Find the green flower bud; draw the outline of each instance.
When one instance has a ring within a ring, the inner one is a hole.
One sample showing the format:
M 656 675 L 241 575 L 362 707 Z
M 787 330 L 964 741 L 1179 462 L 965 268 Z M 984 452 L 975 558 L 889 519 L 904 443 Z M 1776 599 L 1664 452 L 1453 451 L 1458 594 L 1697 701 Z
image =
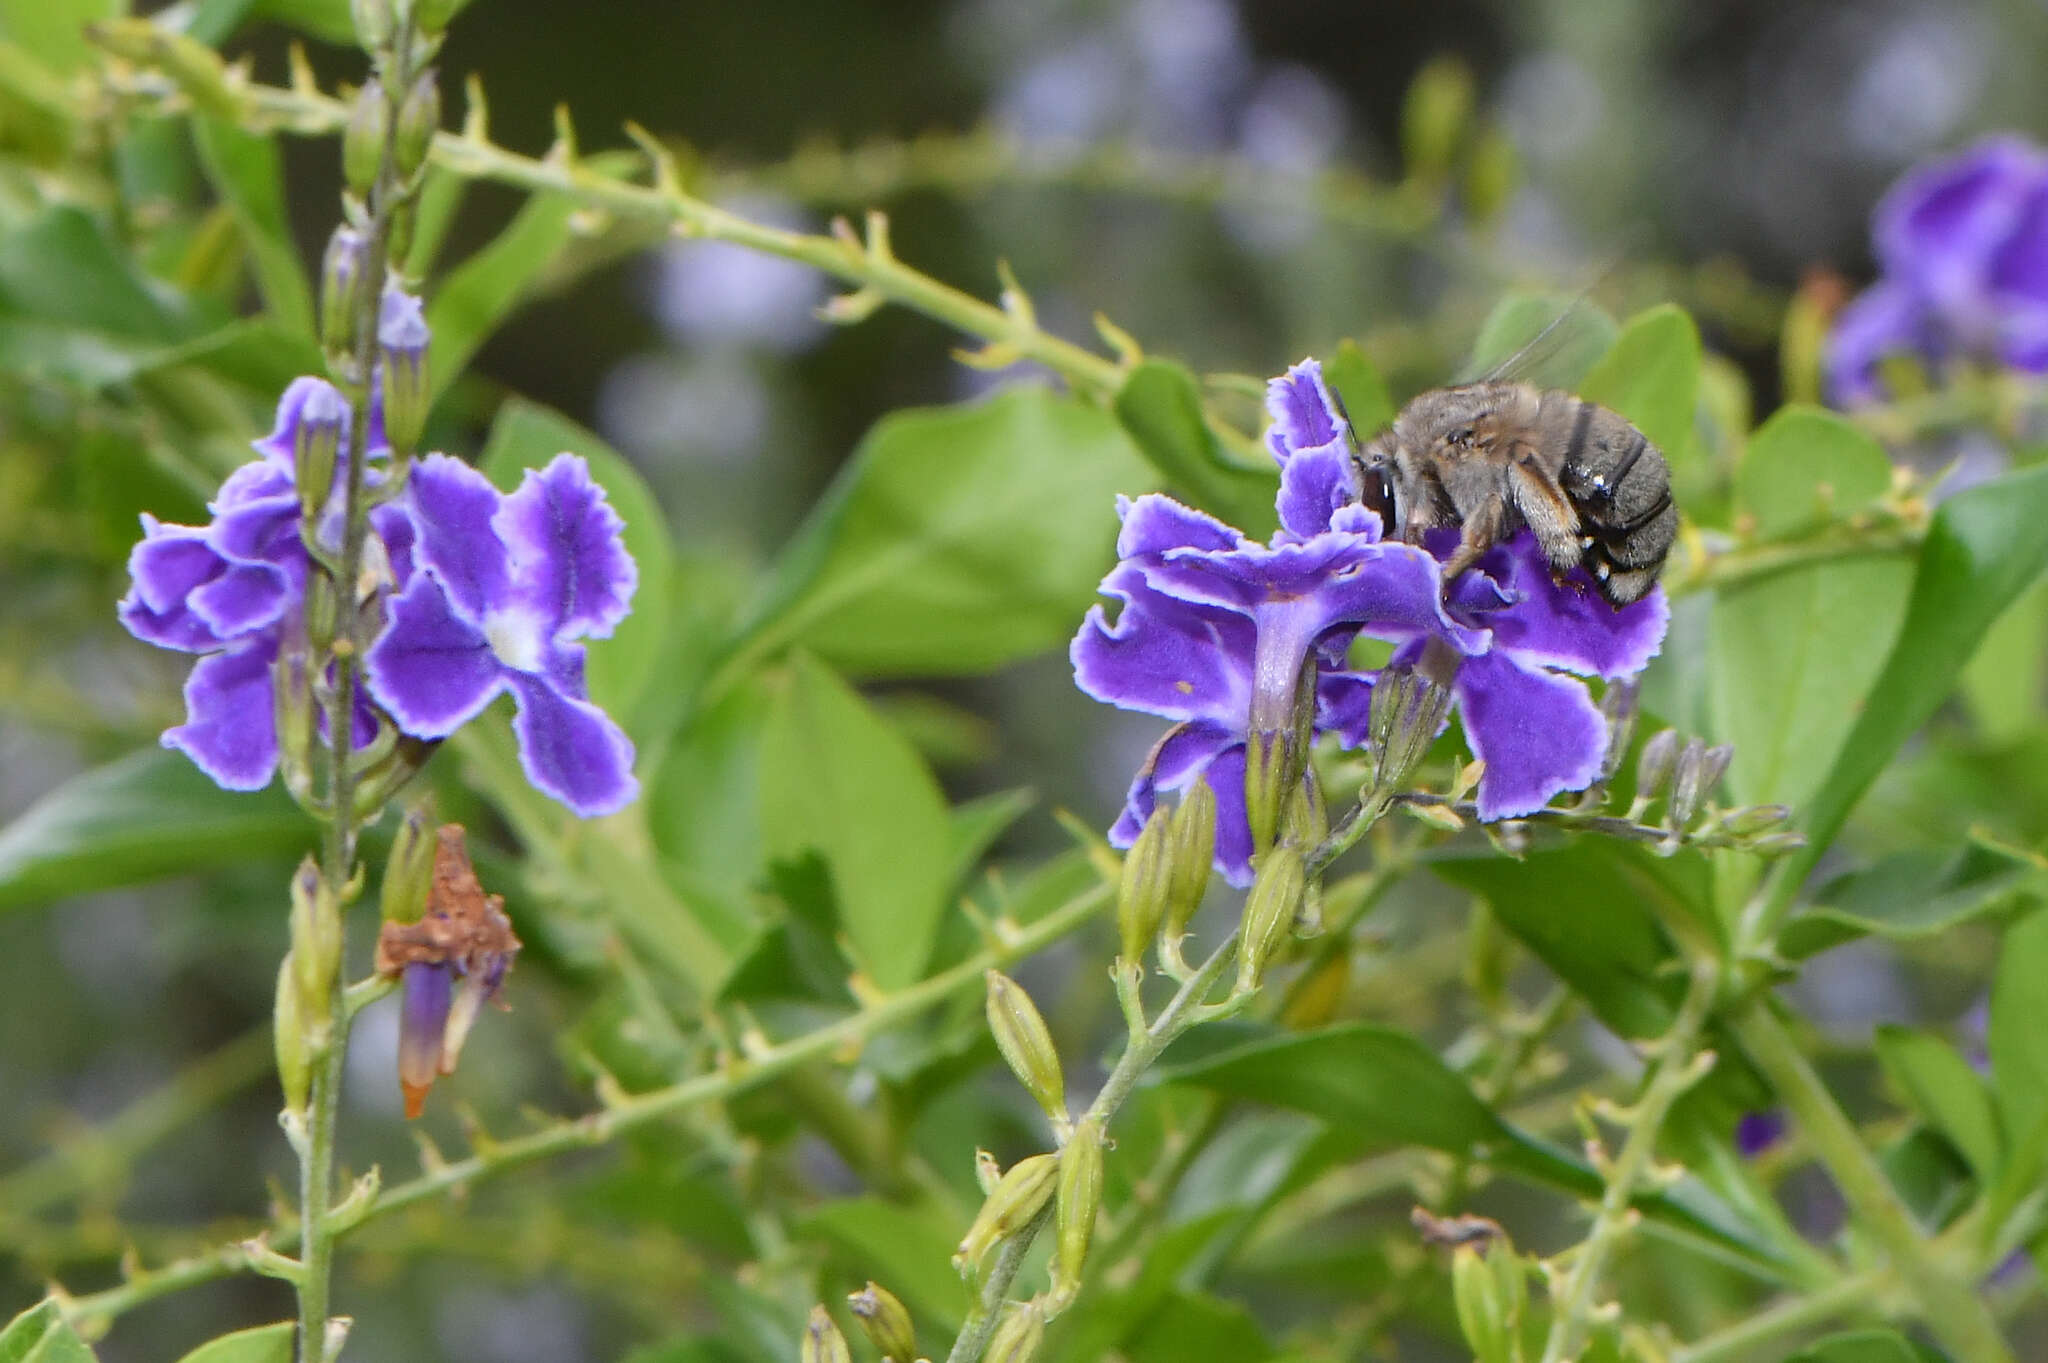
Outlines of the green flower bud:
M 978 1186 L 985 1196 L 992 1194 L 1000 1182 L 1002 1175 L 1001 1167 L 991 1152 L 978 1148 L 975 1152 L 975 1178 Z
M 1165 934 L 1178 940 L 1202 901 L 1212 873 L 1217 815 L 1216 795 L 1206 779 L 1197 779 L 1186 789 L 1173 816 L 1167 860 L 1169 883 L 1163 923 Z
M 1273 845 L 1290 792 L 1290 776 L 1295 766 L 1289 751 L 1291 734 L 1271 730 L 1250 732 L 1247 736 L 1245 786 L 1246 809 L 1255 857 Z
M 344 178 L 350 190 L 359 197 L 368 198 L 378 177 L 391 127 L 390 107 L 381 83 L 372 76 L 358 92 L 343 134 L 342 159 Z
M 881 1355 L 894 1363 L 914 1363 L 918 1356 L 913 1322 L 906 1308 L 898 1298 L 871 1280 L 863 1290 L 849 1295 L 848 1304 L 863 1331 Z
M 278 741 L 280 769 L 292 798 L 303 803 L 311 799 L 313 774 L 312 760 L 316 734 L 310 676 L 310 659 L 304 647 L 283 646 L 273 666 L 274 720 Z M 325 577 L 315 572 L 308 582 L 310 606 L 312 585 Z
M 387 48 L 394 34 L 396 23 L 392 0 L 350 0 L 350 11 L 358 43 L 365 51 L 374 52 Z
M 1044 1310 L 1036 1302 L 1014 1304 L 996 1328 L 982 1357 L 985 1363 L 1029 1363 L 1042 1343 L 1045 1327 Z
M 1405 171 L 1409 177 L 1436 182 L 1447 176 L 1471 126 L 1475 101 L 1473 77 L 1468 66 L 1454 57 L 1439 57 L 1427 63 L 1411 82 L 1405 95 L 1401 126 Z
M 1474 222 L 1484 223 L 1494 219 L 1511 200 L 1521 178 L 1520 159 L 1513 140 L 1496 127 L 1487 126 L 1477 132 L 1470 150 L 1463 178 L 1463 202 Z
M 432 885 L 438 844 L 437 829 L 430 801 L 422 801 L 406 810 L 392 845 L 381 886 L 381 915 L 384 922 L 415 923 L 424 915 Z
M 361 233 L 342 225 L 331 236 L 323 261 L 321 280 L 321 338 L 331 363 L 342 373 L 354 361 L 356 333 L 369 276 L 368 247 Z M 350 375 L 352 381 L 360 381 L 362 376 Z
M 964 1277 L 974 1275 L 990 1250 L 1031 1223 L 1053 1197 L 1060 1156 L 1049 1152 L 1022 1159 L 1004 1174 L 986 1200 L 957 1249 L 953 1261 Z
M 434 136 L 440 129 L 441 109 L 437 72 L 430 68 L 421 74 L 407 94 L 399 112 L 394 147 L 397 171 L 401 181 L 410 183 L 424 165 Z
M 1140 963 L 1158 930 L 1170 897 L 1174 868 L 1169 861 L 1173 812 L 1165 807 L 1156 808 L 1124 858 L 1117 899 L 1117 919 L 1122 957 L 1127 961 Z
M 1431 639 L 1415 668 L 1386 668 L 1375 682 L 1369 709 L 1369 741 L 1372 752 L 1372 773 L 1364 799 L 1385 798 L 1400 790 L 1424 758 L 1446 720 L 1453 696 L 1449 688 L 1456 661 L 1442 641 Z
M 810 1314 L 800 1348 L 801 1363 L 851 1363 L 851 1354 L 845 1338 L 823 1305 L 816 1305 Z
M 1664 787 L 1670 778 L 1679 750 L 1679 736 L 1674 729 L 1665 729 L 1652 736 L 1644 745 L 1637 764 L 1636 799 L 1639 806 L 1657 800 L 1664 792 Z
M 993 968 L 986 972 L 987 993 L 986 1010 L 990 1028 L 1003 1057 L 1032 1096 L 1055 1121 L 1067 1120 L 1062 1068 L 1044 1020 L 1025 990 Z
M 1509 1315 L 1502 1297 L 1500 1281 L 1484 1256 L 1472 1246 L 1459 1246 L 1453 1255 L 1452 1274 L 1454 1304 L 1461 1331 L 1477 1363 L 1512 1363 Z
M 312 1066 L 306 1044 L 305 1018 L 301 1007 L 295 964 L 289 951 L 280 964 L 273 1015 L 273 1039 L 277 1067 L 286 1110 L 303 1114 L 308 1101 Z
M 387 289 L 380 305 L 377 332 L 378 353 L 383 379 L 383 395 L 386 433 L 395 455 L 401 459 L 410 457 L 419 444 L 433 398 L 426 368 L 430 338 L 419 300 L 395 287 Z
M 1239 947 L 1237 991 L 1243 993 L 1257 987 L 1269 959 L 1291 929 L 1305 889 L 1303 850 L 1294 844 L 1284 844 L 1264 854 L 1258 859 L 1255 879 L 1246 901 Z
M 1721 821 L 1725 831 L 1737 837 L 1749 837 L 1775 829 L 1789 821 L 1793 812 L 1788 806 L 1780 804 L 1766 804 L 1739 807 L 1728 812 Z
M 337 899 L 323 880 L 312 856 L 305 857 L 291 881 L 290 956 L 294 963 L 300 1005 L 309 1035 L 323 1038 L 342 949 L 342 926 Z
M 1055 1206 L 1056 1243 L 1052 1269 L 1052 1297 L 1062 1305 L 1072 1300 L 1080 1290 L 1086 1258 L 1101 1201 L 1103 1180 L 1103 1132 L 1099 1122 L 1087 1121 L 1076 1127 L 1062 1150 Z
M 1702 800 L 1720 780 L 1732 755 L 1732 748 L 1720 747 L 1709 749 L 1699 737 L 1689 738 L 1676 758 L 1666 816 L 1666 825 L 1673 830 L 1683 829 L 1690 823 Z

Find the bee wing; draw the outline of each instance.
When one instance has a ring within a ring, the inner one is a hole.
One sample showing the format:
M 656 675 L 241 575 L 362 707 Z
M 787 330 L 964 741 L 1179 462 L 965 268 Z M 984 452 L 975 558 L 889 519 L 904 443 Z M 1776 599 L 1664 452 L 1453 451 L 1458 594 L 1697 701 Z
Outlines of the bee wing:
M 1575 296 L 1544 294 L 1508 294 L 1497 304 L 1482 327 L 1463 383 L 1513 379 L 1542 388 L 1573 389 L 1611 345 L 1620 331 L 1615 320 L 1583 293 Z

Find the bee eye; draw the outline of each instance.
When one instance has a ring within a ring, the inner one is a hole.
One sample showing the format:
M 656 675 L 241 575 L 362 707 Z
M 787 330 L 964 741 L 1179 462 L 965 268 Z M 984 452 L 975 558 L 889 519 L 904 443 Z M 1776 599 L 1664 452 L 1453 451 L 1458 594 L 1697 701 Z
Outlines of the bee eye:
M 1384 524 L 1391 518 L 1393 498 L 1391 485 L 1385 464 L 1374 463 L 1360 467 L 1360 503 L 1379 517 Z
M 1449 436 L 1450 443 L 1462 447 L 1470 445 L 1474 436 L 1474 427 L 1467 426 L 1452 431 Z

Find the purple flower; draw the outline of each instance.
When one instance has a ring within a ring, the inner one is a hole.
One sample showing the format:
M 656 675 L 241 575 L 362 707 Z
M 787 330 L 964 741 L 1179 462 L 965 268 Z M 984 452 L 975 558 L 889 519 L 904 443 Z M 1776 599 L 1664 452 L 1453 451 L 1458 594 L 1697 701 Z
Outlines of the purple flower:
M 1743 1159 L 1753 1159 L 1761 1155 L 1785 1137 L 1788 1127 L 1784 1112 L 1777 1109 L 1766 1109 L 1745 1113 L 1739 1118 L 1734 1129 L 1733 1138 L 1737 1152 Z
M 2008 135 L 1988 138 L 1955 155 L 1913 169 L 1889 190 L 1873 215 L 1873 243 L 1884 276 L 1840 315 L 1829 344 L 1829 387 L 1837 402 L 1856 403 L 1882 396 L 1878 367 L 1887 355 L 1909 354 L 1932 366 L 1956 354 L 1992 360 L 2028 372 L 2048 372 L 2048 155 L 2024 139 Z
M 280 403 L 276 429 L 254 446 L 264 456 L 231 473 L 210 507 L 215 519 L 204 527 L 169 525 L 144 516 L 144 537 L 130 554 L 131 587 L 117 609 L 122 622 L 136 637 L 158 646 L 201 655 L 184 688 L 188 719 L 163 735 L 164 745 L 182 750 L 218 784 L 232 790 L 260 789 L 270 781 L 278 759 L 272 667 L 288 638 L 304 645 L 304 592 L 311 563 L 300 532 L 301 508 L 291 455 L 308 410 L 347 413 L 338 393 L 319 379 L 296 380 Z M 385 505 L 371 514 L 374 538 L 384 563 L 403 564 L 412 536 L 402 510 Z M 364 744 L 375 733 L 374 717 L 359 709 L 355 726 Z
M 1157 794 L 1206 778 L 1218 798 L 1217 865 L 1235 885 L 1249 883 L 1252 846 L 1243 792 L 1247 735 L 1288 730 L 1302 666 L 1312 658 L 1318 670 L 1313 727 L 1354 748 L 1366 742 L 1371 676 L 1347 667 L 1346 651 L 1359 633 L 1395 640 L 1397 664 L 1413 664 L 1434 639 L 1458 659 L 1453 688 L 1473 751 L 1487 763 L 1477 797 L 1483 819 L 1524 815 L 1598 776 L 1607 729 L 1580 676 L 1621 677 L 1640 671 L 1661 644 L 1669 612 L 1660 591 L 1618 612 L 1607 606 L 1580 572 L 1557 584 L 1528 534 L 1495 549 L 1445 593 L 1439 559 L 1449 549 L 1382 541 L 1379 517 L 1357 503 L 1350 479 L 1351 433 L 1315 362 L 1307 360 L 1270 385 L 1271 448 L 1281 467 L 1280 530 L 1267 545 L 1160 495 L 1120 502 L 1119 558 L 1100 590 L 1122 604 L 1113 623 L 1100 605 L 1091 610 L 1070 650 L 1078 686 L 1097 699 L 1175 721 L 1140 768 L 1109 840 L 1129 847 L 1156 806 Z
M 542 470 L 528 471 L 519 490 L 504 497 L 479 473 L 451 457 L 430 454 L 415 463 L 405 501 L 418 533 L 412 556 L 420 569 L 389 605 L 387 625 L 365 656 L 365 672 L 372 695 L 405 732 L 424 738 L 444 738 L 481 711 L 502 691 L 511 690 L 519 706 L 514 726 L 524 767 L 535 786 L 586 817 L 616 811 L 637 795 L 632 744 L 614 722 L 586 698 L 583 648 L 576 639 L 608 636 L 629 609 L 637 571 L 620 538 L 622 523 L 581 460 L 564 453 Z

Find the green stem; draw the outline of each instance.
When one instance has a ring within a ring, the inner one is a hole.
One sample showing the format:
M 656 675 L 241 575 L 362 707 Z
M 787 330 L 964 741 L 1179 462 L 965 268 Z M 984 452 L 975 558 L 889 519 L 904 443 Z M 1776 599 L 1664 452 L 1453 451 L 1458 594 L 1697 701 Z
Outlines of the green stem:
M 612 1106 L 511 1139 L 489 1142 L 465 1159 L 437 1165 L 411 1181 L 384 1189 L 350 1228 L 538 1159 L 603 1144 L 619 1134 L 703 1104 L 719 1102 L 778 1078 L 799 1065 L 837 1054 L 941 1004 L 967 988 L 983 988 L 985 971 L 1028 956 L 1097 919 L 1111 896 L 1109 888 L 1097 886 L 1029 924 L 1020 926 L 958 965 L 882 999 L 842 1019 L 746 1057 L 723 1069 L 623 1099 Z M 66 1316 L 81 1328 L 97 1327 L 126 1311 L 167 1294 L 250 1269 L 250 1256 L 240 1244 L 225 1246 L 163 1268 L 139 1273 L 118 1287 L 66 1300 Z M 288 1228 L 270 1237 L 271 1247 L 289 1252 L 297 1243 L 297 1232 Z
M 1941 1345 L 1960 1363 L 2012 1363 L 2013 1356 L 1989 1310 L 1962 1267 L 1933 1250 L 1876 1159 L 1764 999 L 1754 999 L 1733 1015 L 1733 1031 L 1748 1055 L 1764 1073 L 1801 1128 L 1809 1144 L 1836 1182 L 1856 1223 L 1877 1241 L 1891 1261 L 1891 1267 Z
M 1752 1356 L 1763 1345 L 1782 1336 L 1810 1329 L 1866 1306 L 1896 1284 L 1890 1269 L 1875 1269 L 1844 1277 L 1812 1292 L 1790 1297 L 1737 1323 L 1684 1347 L 1671 1354 L 1668 1363 L 1734 1363 Z
M 1579 1246 L 1557 1298 L 1554 1317 L 1542 1357 L 1543 1363 L 1561 1363 L 1576 1356 L 1588 1333 L 1606 1263 L 1639 1218 L 1632 1204 L 1638 1187 L 1649 1174 L 1665 1119 L 1676 1100 L 1697 1082 L 1703 1072 L 1697 1063 L 1699 1038 L 1720 981 L 1717 967 L 1703 959 L 1694 965 L 1688 992 L 1671 1027 L 1658 1043 L 1657 1065 L 1630 1117 L 1628 1134 L 1620 1152 L 1606 1172 L 1604 1193 L 1591 1229 Z

